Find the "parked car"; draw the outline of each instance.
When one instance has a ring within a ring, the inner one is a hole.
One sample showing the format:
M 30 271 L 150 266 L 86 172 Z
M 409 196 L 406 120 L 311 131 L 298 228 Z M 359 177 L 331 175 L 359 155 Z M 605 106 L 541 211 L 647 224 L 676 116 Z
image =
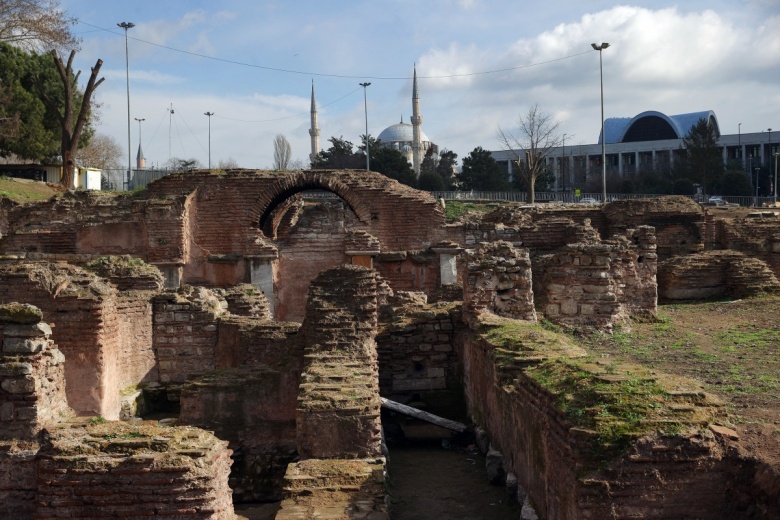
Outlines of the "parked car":
M 589 204 L 599 204 L 599 201 L 594 198 L 588 197 L 584 197 L 586 198 L 581 198 L 578 203 Z
M 726 203 L 722 198 L 721 196 L 711 196 L 708 200 L 708 202 L 713 203 L 717 205 L 725 205 Z

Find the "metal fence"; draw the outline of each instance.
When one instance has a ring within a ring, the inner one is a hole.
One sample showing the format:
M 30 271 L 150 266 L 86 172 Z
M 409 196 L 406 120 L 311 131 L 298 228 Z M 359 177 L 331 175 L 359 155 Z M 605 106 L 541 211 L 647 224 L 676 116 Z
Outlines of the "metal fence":
M 450 191 L 434 191 L 430 193 L 437 199 L 452 200 L 468 202 L 483 202 L 498 201 L 527 202 L 527 192 L 514 191 L 504 192 Z M 602 193 L 582 193 L 578 196 L 571 192 L 536 192 L 535 197 L 535 203 L 561 202 L 566 203 L 598 203 L 602 202 Z M 774 207 L 775 197 L 731 196 L 723 196 L 719 198 L 725 203 L 747 207 Z M 620 200 L 665 197 L 669 195 L 657 194 L 626 194 L 614 193 L 607 195 L 607 202 Z M 689 197 L 696 201 L 708 205 L 722 205 L 716 202 L 710 202 L 710 197 L 698 195 Z
M 116 191 L 132 191 L 146 187 L 150 182 L 168 175 L 174 170 L 162 169 L 158 169 L 130 170 L 129 176 L 127 169 L 120 170 L 108 169 L 102 170 L 102 179 L 101 186 L 103 190 Z

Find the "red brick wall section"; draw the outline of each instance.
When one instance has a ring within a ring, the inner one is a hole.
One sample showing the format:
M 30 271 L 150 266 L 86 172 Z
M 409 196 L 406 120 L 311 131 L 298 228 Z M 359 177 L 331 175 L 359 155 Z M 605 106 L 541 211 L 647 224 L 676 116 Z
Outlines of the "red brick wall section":
M 177 292 L 166 292 L 154 298 L 154 348 L 158 362 L 160 383 L 183 382 L 192 374 L 206 370 L 213 370 L 216 366 L 216 357 L 215 348 L 217 344 L 219 315 L 226 314 L 227 303 L 208 289 L 185 286 Z
M 305 346 L 305 367 L 302 375 L 297 407 L 297 432 L 298 452 L 304 458 L 349 458 L 378 456 L 380 452 L 380 407 L 376 345 L 374 339 L 377 329 L 377 293 L 378 277 L 375 271 L 352 265 L 334 268 L 324 272 L 311 284 L 306 317 L 303 326 Z
M 432 307 L 420 308 L 410 312 L 411 317 L 397 314 L 392 317 L 382 318 L 385 323 L 376 339 L 379 364 L 379 376 L 380 394 L 388 397 L 395 396 L 410 397 L 413 393 L 421 394 L 424 401 L 426 392 L 439 392 L 446 391 L 461 392 L 461 384 L 462 368 L 454 348 L 454 336 L 460 316 L 459 309 L 452 305 L 448 307 Z
M 174 519 L 212 519 L 233 520 L 234 514 L 228 480 L 231 462 L 227 442 L 218 439 L 208 432 L 191 427 L 169 428 L 146 424 L 136 426 L 119 422 L 53 430 L 41 448 L 36 464 L 37 480 L 37 493 L 35 501 L 35 518 L 111 518 L 124 517 Z
M 724 451 L 719 443 L 701 435 L 651 436 L 641 439 L 622 457 L 603 471 L 583 472 L 582 457 L 587 455 L 587 437 L 565 419 L 556 407 L 557 396 L 551 394 L 522 373 L 513 372 L 510 377 L 502 377 L 494 364 L 492 347 L 483 341 L 468 337 L 465 350 L 466 396 L 470 411 L 488 431 L 492 445 L 503 454 L 504 468 L 516 475 L 521 488 L 529 495 L 539 517 L 549 520 L 623 518 L 654 518 L 672 520 L 683 518 L 719 518 L 731 506 L 726 489 L 733 477 L 723 459 Z
M 38 450 L 38 443 L 29 441 L 15 441 L 0 441 L 0 517 L 6 519 L 25 519 L 34 517 L 36 488 L 35 461 L 35 456 Z
M 120 385 L 117 365 L 120 353 L 119 317 L 116 312 L 117 290 L 94 275 L 74 266 L 44 263 L 20 263 L 13 265 L 0 267 L 0 303 L 18 301 L 32 304 L 40 308 L 48 318 L 53 330 L 52 338 L 65 356 L 65 377 L 68 382 L 67 391 L 68 403 L 78 414 L 101 415 L 107 418 L 118 418 Z
M 196 426 L 214 431 L 219 438 L 230 441 L 231 448 L 238 453 L 231 474 L 231 486 L 234 490 L 234 499 L 238 501 L 272 500 L 281 498 L 281 485 L 285 466 L 294 459 L 296 447 L 296 405 L 300 372 L 291 370 L 284 371 L 272 370 L 266 367 L 224 369 L 194 376 L 182 387 L 179 423 Z

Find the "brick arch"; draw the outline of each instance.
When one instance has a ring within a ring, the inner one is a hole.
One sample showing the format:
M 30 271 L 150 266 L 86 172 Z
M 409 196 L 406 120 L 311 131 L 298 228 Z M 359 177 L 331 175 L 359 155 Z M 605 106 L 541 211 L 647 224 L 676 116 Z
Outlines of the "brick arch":
M 371 218 L 371 213 L 365 199 L 348 184 L 342 181 L 340 177 L 331 170 L 319 170 L 315 171 L 300 171 L 290 172 L 270 184 L 256 200 L 250 215 L 253 221 L 259 223 L 261 230 L 265 225 L 266 221 L 272 214 L 275 208 L 290 197 L 305 190 L 316 189 L 329 191 L 340 197 L 353 211 L 361 222 L 368 223 Z

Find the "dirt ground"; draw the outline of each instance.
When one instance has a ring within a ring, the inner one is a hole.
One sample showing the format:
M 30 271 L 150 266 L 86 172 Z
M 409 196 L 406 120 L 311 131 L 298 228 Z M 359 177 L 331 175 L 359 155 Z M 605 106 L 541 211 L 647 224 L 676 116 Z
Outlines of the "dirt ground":
M 389 465 L 390 483 L 388 490 L 390 497 L 390 512 L 392 520 L 419 520 L 423 518 L 462 520 L 516 520 L 520 515 L 520 506 L 514 497 L 510 497 L 504 488 L 489 485 L 487 481 L 484 456 L 475 449 L 443 449 L 440 442 L 430 441 L 391 448 Z
M 705 390 L 719 396 L 726 403 L 724 410 L 726 424 L 739 433 L 740 443 L 747 453 L 780 469 L 780 322 L 780 296 L 771 296 L 752 299 L 667 305 L 659 306 L 657 322 L 634 322 L 610 335 L 598 333 L 578 338 L 584 348 L 594 355 L 635 361 L 663 372 L 689 377 L 703 383 Z

